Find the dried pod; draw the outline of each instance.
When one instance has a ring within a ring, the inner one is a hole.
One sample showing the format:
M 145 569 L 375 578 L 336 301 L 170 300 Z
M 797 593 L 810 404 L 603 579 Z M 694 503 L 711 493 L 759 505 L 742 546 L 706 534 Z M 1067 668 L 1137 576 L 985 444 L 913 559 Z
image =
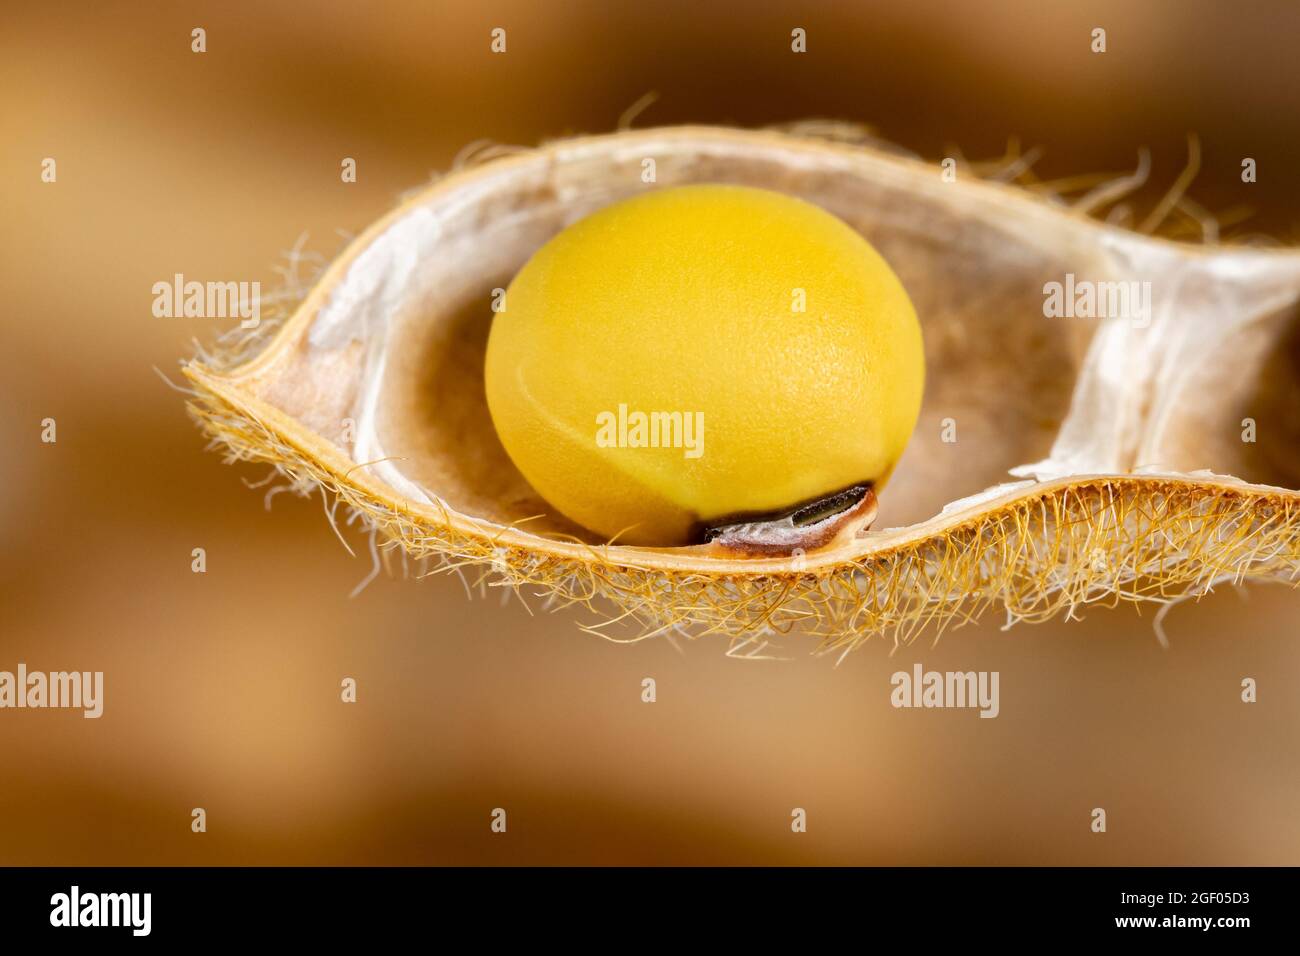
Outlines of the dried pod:
M 846 649 L 882 631 L 900 639 L 999 607 L 1013 620 L 1041 620 L 1090 602 L 1148 599 L 1165 603 L 1202 593 L 1224 579 L 1300 580 L 1300 372 L 1300 252 L 1181 244 L 1132 233 L 1008 185 L 941 176 L 938 168 L 860 145 L 779 133 L 689 127 L 630 132 L 557 142 L 457 172 L 414 195 L 351 244 L 253 358 L 192 360 L 184 369 L 196 392 L 190 411 L 234 459 L 270 462 L 302 488 L 320 487 L 357 512 L 392 546 L 443 569 L 479 565 L 508 585 L 613 612 L 643 635 L 670 629 L 730 635 L 740 649 L 795 625 L 822 638 L 825 649 Z M 496 438 L 485 400 L 483 370 L 493 297 L 546 240 L 582 216 L 651 187 L 725 182 L 780 191 L 822 206 L 861 233 L 891 264 L 908 292 L 924 332 L 927 383 L 919 424 L 880 502 L 857 498 L 855 513 L 879 508 L 870 532 L 856 520 L 792 553 L 745 547 L 745 521 L 719 528 L 708 543 L 667 549 L 607 544 L 559 516 L 525 483 Z M 655 183 L 643 182 L 646 159 L 654 159 Z

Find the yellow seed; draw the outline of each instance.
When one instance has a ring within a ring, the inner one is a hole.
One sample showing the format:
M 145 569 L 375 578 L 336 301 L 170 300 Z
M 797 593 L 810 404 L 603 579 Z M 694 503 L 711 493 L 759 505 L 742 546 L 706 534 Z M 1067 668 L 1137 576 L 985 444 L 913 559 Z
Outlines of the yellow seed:
M 905 290 L 887 263 L 860 235 L 825 210 L 783 194 L 743 187 L 706 185 L 659 190 L 607 207 L 565 229 L 534 254 L 511 283 L 489 334 L 485 374 L 489 410 L 503 446 L 526 479 L 557 510 L 600 535 L 627 543 L 674 545 L 691 543 L 700 526 L 737 514 L 774 513 L 866 481 L 880 489 L 901 455 L 917 420 L 923 391 L 924 363 L 920 328 Z

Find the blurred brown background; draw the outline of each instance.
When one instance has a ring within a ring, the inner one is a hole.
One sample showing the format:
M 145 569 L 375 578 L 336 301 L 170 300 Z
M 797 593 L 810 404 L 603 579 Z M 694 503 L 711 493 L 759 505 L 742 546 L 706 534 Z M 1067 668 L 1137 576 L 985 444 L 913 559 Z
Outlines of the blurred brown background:
M 275 282 L 279 256 L 303 231 L 327 254 L 475 139 L 527 144 L 560 134 L 606 130 L 646 91 L 661 95 L 638 125 L 694 121 L 754 125 L 820 115 L 867 121 L 888 137 L 930 157 L 957 143 L 970 158 L 1001 155 L 1009 136 L 1045 147 L 1042 176 L 1133 167 L 1138 146 L 1150 146 L 1162 187 L 1182 168 L 1188 131 L 1201 135 L 1205 165 L 1192 195 L 1214 210 L 1250 203 L 1254 228 L 1290 237 L 1300 216 L 1296 4 L 1190 2 L 743 4 L 423 3 L 8 4 L 0 18 L 0 279 L 4 294 L 0 441 L 0 668 L 105 670 L 106 714 L 97 722 L 68 711 L 0 711 L 0 863 L 1300 863 L 1296 593 L 1275 587 L 1223 592 L 1169 614 L 1170 649 L 1155 641 L 1150 611 L 1088 609 L 1084 621 L 1000 631 L 997 619 L 897 651 L 876 642 L 836 667 L 795 640 L 786 662 L 734 662 L 715 641 L 616 646 L 581 633 L 579 613 L 530 614 L 516 601 L 467 597 L 456 577 L 378 582 L 349 600 L 370 561 L 343 551 L 314 501 L 279 496 L 265 513 L 256 468 L 222 466 L 158 376 L 228 322 L 153 318 L 151 284 L 172 277 Z M 1002 716 L 982 721 L 968 711 L 893 711 L 889 674 L 922 659 L 928 668 L 1001 670 Z M 1243 194 L 1241 157 L 1256 157 L 1261 178 Z M 490 55 L 488 32 L 506 26 L 509 54 Z M 1259 680 L 1260 703 L 1239 703 L 1241 677 Z M 359 680 L 359 704 L 339 703 L 342 677 Z M 792 27 L 808 30 L 808 55 L 788 52 Z M 1107 28 L 1109 52 L 1089 53 L 1091 27 Z M 491 808 L 508 809 L 509 833 L 489 832 Z M 39 443 L 40 420 L 57 418 L 58 444 Z M 190 833 L 190 808 L 207 808 L 208 833 Z M 1088 831 L 1094 806 L 1108 809 L 1109 833 Z M 208 574 L 190 573 L 191 548 L 207 548 Z M 339 182 L 342 157 L 358 159 L 359 182 Z M 659 702 L 640 703 L 640 680 L 657 678 Z M 208 53 L 189 52 L 193 27 L 208 30 Z M 794 806 L 808 809 L 808 833 L 790 833 Z M 45 156 L 57 158 L 58 184 L 39 181 Z

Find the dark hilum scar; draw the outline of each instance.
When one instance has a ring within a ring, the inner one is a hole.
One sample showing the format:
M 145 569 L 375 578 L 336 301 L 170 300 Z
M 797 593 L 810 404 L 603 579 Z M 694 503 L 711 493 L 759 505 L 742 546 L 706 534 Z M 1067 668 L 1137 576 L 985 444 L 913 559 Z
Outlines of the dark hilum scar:
M 738 514 L 716 520 L 701 528 L 697 540 L 725 550 L 751 556 L 789 555 L 797 550 L 806 552 L 822 547 L 851 526 L 857 531 L 866 530 L 874 520 L 878 506 L 872 483 L 861 483 L 828 495 L 775 512 Z

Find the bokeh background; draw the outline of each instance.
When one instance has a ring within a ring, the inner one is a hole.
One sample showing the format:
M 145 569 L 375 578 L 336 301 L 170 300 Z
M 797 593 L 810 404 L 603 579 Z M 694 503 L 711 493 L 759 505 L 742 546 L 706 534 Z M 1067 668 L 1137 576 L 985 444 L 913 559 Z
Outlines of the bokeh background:
M 1248 228 L 1293 239 L 1300 212 L 1298 6 L 1285 2 L 908 3 L 374 3 L 265 1 L 241 3 L 7 3 L 0 15 L 0 443 L 0 668 L 105 670 L 106 713 L 98 722 L 67 711 L 0 711 L 0 864 L 284 863 L 960 863 L 1292 864 L 1300 862 L 1297 593 L 1280 587 L 1221 592 L 1168 614 L 1169 649 L 1155 640 L 1151 609 L 1089 609 L 1081 621 L 1001 630 L 995 619 L 898 650 L 876 641 L 838 665 L 791 640 L 785 662 L 732 661 L 714 641 L 613 645 L 581 632 L 581 613 L 543 614 L 494 593 L 468 600 L 460 579 L 379 580 L 349 599 L 370 564 L 340 547 L 319 503 L 248 489 L 265 471 L 220 464 L 160 376 L 226 323 L 152 317 L 152 283 L 172 277 L 276 282 L 282 252 L 300 238 L 327 255 L 476 139 L 525 144 L 568 133 L 605 131 L 644 93 L 660 94 L 638 125 L 695 121 L 756 125 L 816 116 L 868 121 L 884 136 L 930 157 L 956 144 L 972 159 L 1001 156 L 1010 137 L 1044 148 L 1041 176 L 1132 168 L 1139 145 L 1151 147 L 1160 189 L 1183 167 L 1187 132 L 1199 133 L 1205 161 L 1191 195 L 1212 209 L 1255 208 Z M 893 711 L 888 675 L 919 660 L 930 668 L 1000 670 L 1003 714 L 991 721 L 965 711 Z M 489 54 L 489 30 L 508 28 L 508 54 Z M 1238 702 L 1242 677 L 1259 680 L 1259 703 Z M 1241 157 L 1258 159 L 1259 183 L 1241 185 Z M 792 27 L 808 30 L 809 53 L 788 52 Z M 1108 29 L 1108 53 L 1088 52 L 1092 27 Z M 359 182 L 340 183 L 341 157 L 358 159 Z M 38 441 L 42 418 L 58 419 L 58 444 Z M 343 677 L 358 679 L 359 703 L 339 702 Z M 508 834 L 489 832 L 492 808 L 508 809 Z M 1094 806 L 1110 814 L 1105 836 L 1088 830 Z M 207 548 L 208 573 L 190 573 L 192 548 Z M 208 30 L 208 53 L 189 52 L 193 27 Z M 791 808 L 808 810 L 808 833 L 791 833 Z M 190 832 L 192 807 L 207 809 L 208 833 Z M 39 181 L 45 156 L 57 158 L 58 183 Z M 658 703 L 639 700 L 645 676 L 658 680 Z

